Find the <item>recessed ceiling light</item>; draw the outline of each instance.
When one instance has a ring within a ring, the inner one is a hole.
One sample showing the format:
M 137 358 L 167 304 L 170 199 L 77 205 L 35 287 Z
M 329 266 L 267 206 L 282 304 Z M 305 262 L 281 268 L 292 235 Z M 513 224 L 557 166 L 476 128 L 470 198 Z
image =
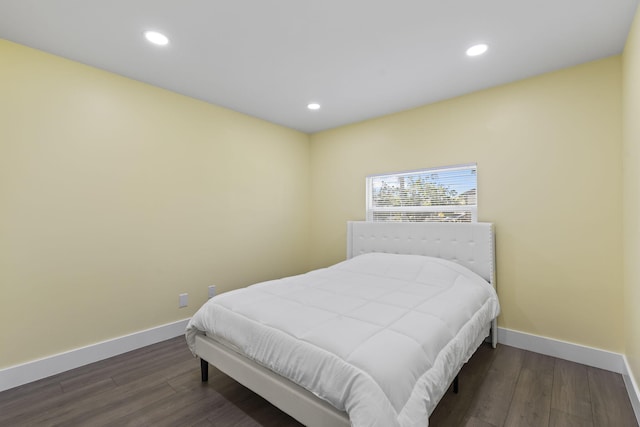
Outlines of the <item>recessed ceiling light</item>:
M 145 38 L 150 42 L 157 45 L 167 45 L 169 42 L 169 40 L 165 35 L 155 31 L 145 31 L 144 34 Z
M 321 108 L 320 104 L 316 103 L 311 103 L 307 105 L 307 108 L 311 110 L 317 110 Z
M 484 54 L 488 49 L 488 46 L 485 44 L 477 44 L 467 49 L 466 54 L 469 56 L 476 56 Z

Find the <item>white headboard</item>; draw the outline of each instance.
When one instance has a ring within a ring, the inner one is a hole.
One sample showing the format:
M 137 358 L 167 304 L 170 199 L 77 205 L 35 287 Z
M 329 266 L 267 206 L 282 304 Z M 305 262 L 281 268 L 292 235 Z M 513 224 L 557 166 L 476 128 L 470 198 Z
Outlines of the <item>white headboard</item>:
M 376 252 L 423 255 L 441 258 L 456 262 L 470 269 L 495 286 L 495 256 L 494 229 L 492 223 L 423 223 L 369 222 L 349 221 L 347 232 L 347 259 L 363 253 Z

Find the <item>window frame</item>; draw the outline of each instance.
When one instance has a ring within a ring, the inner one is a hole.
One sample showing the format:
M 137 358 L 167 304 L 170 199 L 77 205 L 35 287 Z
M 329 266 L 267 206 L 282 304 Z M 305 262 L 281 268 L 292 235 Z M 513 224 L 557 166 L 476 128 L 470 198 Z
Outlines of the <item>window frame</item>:
M 376 213 L 392 212 L 409 213 L 423 212 L 428 213 L 454 212 L 469 211 L 471 215 L 470 223 L 478 222 L 478 206 L 477 163 L 469 163 L 465 164 L 427 168 L 397 172 L 385 173 L 369 175 L 366 178 L 366 221 L 393 222 L 393 221 L 374 219 Z M 409 177 L 424 174 L 434 174 L 440 172 L 450 172 L 457 170 L 475 170 L 476 181 L 475 184 L 475 205 L 446 205 L 424 206 L 394 206 L 372 207 L 373 197 L 373 179 L 381 177 Z M 435 221 L 425 220 L 420 222 L 455 222 L 445 219 L 441 221 Z M 419 221 L 397 221 L 400 222 L 417 222 Z

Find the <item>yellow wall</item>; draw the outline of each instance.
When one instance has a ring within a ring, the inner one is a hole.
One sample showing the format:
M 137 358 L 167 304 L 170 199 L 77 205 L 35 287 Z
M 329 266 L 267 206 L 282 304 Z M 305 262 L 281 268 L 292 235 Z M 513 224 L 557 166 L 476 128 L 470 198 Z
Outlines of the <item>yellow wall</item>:
M 309 140 L 307 135 L 15 44 L 0 39 L 0 368 L 189 317 L 206 299 L 207 285 L 217 284 L 219 293 L 251 282 L 306 271 L 309 227 Z M 178 293 L 189 292 L 190 307 L 178 309 Z
M 479 220 L 496 223 L 499 294 L 503 311 L 498 323 L 503 327 L 618 352 L 624 350 L 622 285 L 621 92 L 621 58 L 617 56 L 389 116 L 311 135 L 311 257 L 313 266 L 325 265 L 345 257 L 345 221 L 365 219 L 365 176 L 371 174 L 474 162 L 478 164 Z
M 640 383 L 640 8 L 636 13 L 633 26 L 628 38 L 623 55 L 623 80 L 624 86 L 623 109 L 623 139 L 624 217 L 623 223 L 624 231 L 624 260 L 626 348 L 626 356 L 636 383 Z
M 369 174 L 472 162 L 478 162 L 480 220 L 496 223 L 499 291 L 503 307 L 500 326 L 622 353 L 625 348 L 622 260 L 622 59 L 614 57 L 385 117 L 308 136 L 301 133 L 5 41 L 0 41 L 0 260 L 0 368 L 189 317 L 206 298 L 206 285 L 217 284 L 219 292 L 262 280 L 324 266 L 344 258 L 346 220 L 364 219 L 364 178 Z M 631 40 L 624 55 L 625 89 L 637 83 L 638 43 Z M 628 327 L 626 352 L 639 372 L 640 340 L 637 328 Z M 640 268 L 627 262 L 627 295 L 639 295 Z M 625 151 L 640 151 L 637 129 L 626 120 Z M 638 116 L 639 96 L 625 96 L 625 116 Z M 625 174 L 640 174 L 640 154 L 627 160 Z M 630 259 L 640 252 L 640 239 L 624 239 Z M 626 204 L 640 203 L 640 189 L 625 187 Z M 636 230 L 636 210 L 627 206 L 625 228 Z M 178 310 L 176 299 L 181 292 L 190 293 L 190 307 Z M 626 304 L 627 323 L 640 323 L 630 303 Z

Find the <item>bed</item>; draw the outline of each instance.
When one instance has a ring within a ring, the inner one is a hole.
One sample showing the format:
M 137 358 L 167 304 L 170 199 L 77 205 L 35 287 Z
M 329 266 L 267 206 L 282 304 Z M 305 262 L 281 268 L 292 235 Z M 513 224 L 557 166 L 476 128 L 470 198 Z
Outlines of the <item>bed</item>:
M 203 305 L 189 322 L 186 333 L 187 343 L 194 354 L 201 359 L 202 380 L 207 381 L 210 363 L 307 426 L 423 426 L 428 424 L 428 417 L 466 362 L 485 339 L 497 346 L 496 319 L 500 311 L 496 293 L 494 237 L 493 225 L 489 223 L 403 223 L 349 222 L 347 226 L 347 260 L 330 267 L 291 277 L 262 283 L 216 296 Z

